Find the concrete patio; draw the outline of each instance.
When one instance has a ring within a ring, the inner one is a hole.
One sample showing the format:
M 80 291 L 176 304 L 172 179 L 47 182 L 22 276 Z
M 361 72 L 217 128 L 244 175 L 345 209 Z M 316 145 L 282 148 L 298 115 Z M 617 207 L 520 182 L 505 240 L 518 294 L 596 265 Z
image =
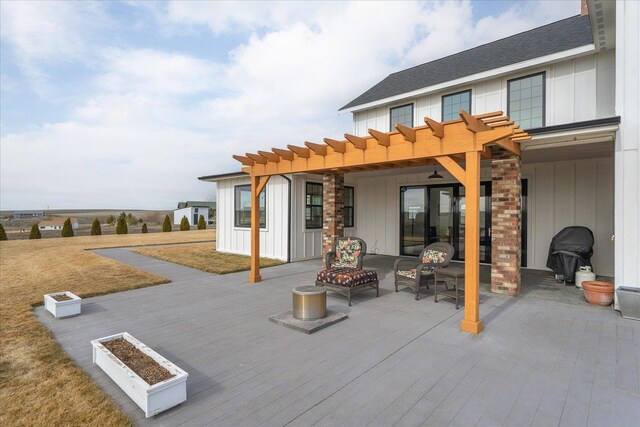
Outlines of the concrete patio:
M 83 300 L 82 316 L 56 321 L 39 306 L 34 312 L 74 361 L 140 425 L 383 425 L 637 425 L 640 418 L 640 322 L 624 319 L 610 308 L 593 307 L 581 301 L 579 291 L 555 283 L 550 273 L 523 271 L 523 293 L 516 298 L 482 292 L 480 311 L 486 329 L 477 337 L 459 331 L 463 310 L 456 310 L 450 299 L 434 303 L 430 290 L 418 302 L 409 291 L 394 292 L 390 257 L 367 256 L 365 266 L 378 269 L 381 282 L 380 298 L 373 291 L 356 294 L 351 308 L 342 297 L 329 294 L 329 308 L 347 313 L 350 318 L 310 336 L 269 322 L 268 316 L 291 309 L 291 288 L 312 283 L 320 261 L 293 263 L 262 270 L 263 282 L 252 285 L 247 282 L 247 272 L 218 276 L 139 255 L 122 248 L 95 252 L 171 279 L 173 283 Z M 92 361 L 90 340 L 125 330 L 188 372 L 187 402 L 148 420 L 141 411 Z

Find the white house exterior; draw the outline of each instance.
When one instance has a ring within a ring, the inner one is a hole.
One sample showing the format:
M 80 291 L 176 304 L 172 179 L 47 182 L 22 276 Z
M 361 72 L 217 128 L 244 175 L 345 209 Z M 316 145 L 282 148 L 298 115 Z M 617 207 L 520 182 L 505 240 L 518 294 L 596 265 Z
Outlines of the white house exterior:
M 425 116 L 445 122 L 449 110 L 463 109 L 475 114 L 502 110 L 526 129 L 533 138 L 522 143 L 523 217 L 522 265 L 527 268 L 544 269 L 551 238 L 565 226 L 582 225 L 591 229 L 595 237 L 593 264 L 597 274 L 615 276 L 617 286 L 640 286 L 640 230 L 637 211 L 640 207 L 639 148 L 639 42 L 640 2 L 608 2 L 595 0 L 588 2 L 590 15 L 574 17 L 391 75 L 344 107 L 353 114 L 353 134 L 364 137 L 370 129 L 388 132 L 393 124 L 405 120 L 409 126 L 419 126 Z M 461 234 L 464 206 L 463 190 L 447 172 L 437 168 L 443 179 L 436 181 L 429 178 L 434 172 L 434 166 L 345 174 L 345 186 L 353 188 L 352 225 L 345 227 L 345 234 L 361 237 L 367 242 L 369 252 L 395 256 L 412 254 L 406 238 L 407 227 L 425 227 L 442 237 L 443 233 L 455 244 L 460 260 L 464 245 Z M 266 187 L 260 249 L 261 256 L 293 261 L 322 257 L 321 228 L 308 227 L 313 209 L 314 183 L 321 183 L 322 176 L 297 174 L 271 177 Z M 217 247 L 219 251 L 250 255 L 250 235 L 243 198 L 250 180 L 243 172 L 199 178 L 217 183 Z M 415 87 L 415 81 L 428 80 L 432 67 L 442 67 L 438 61 L 458 61 L 451 79 Z M 474 57 L 493 51 L 507 56 L 501 65 L 488 69 L 465 69 Z M 518 58 L 510 58 L 503 47 L 511 42 L 525 47 Z M 483 161 L 481 174 L 490 192 L 491 161 Z M 435 208 L 427 206 L 436 198 L 450 201 L 452 208 Z M 407 199 L 425 193 L 424 206 L 411 206 Z M 488 222 L 481 234 L 491 235 L 490 210 L 483 213 Z M 481 253 L 490 254 L 489 248 L 481 246 Z
M 208 223 L 209 214 L 211 209 L 209 206 L 205 206 L 206 201 L 199 205 L 199 204 L 191 202 L 186 202 L 179 205 L 178 209 L 174 210 L 174 225 L 179 225 L 185 215 L 191 226 L 196 226 L 201 216 L 204 218 L 205 223 Z M 183 207 L 179 207 L 183 205 L 186 205 Z
M 66 218 L 57 218 L 50 220 L 45 220 L 38 223 L 38 227 L 40 231 L 58 230 L 62 230 Z M 75 218 L 70 218 L 72 229 L 79 229 L 79 221 Z

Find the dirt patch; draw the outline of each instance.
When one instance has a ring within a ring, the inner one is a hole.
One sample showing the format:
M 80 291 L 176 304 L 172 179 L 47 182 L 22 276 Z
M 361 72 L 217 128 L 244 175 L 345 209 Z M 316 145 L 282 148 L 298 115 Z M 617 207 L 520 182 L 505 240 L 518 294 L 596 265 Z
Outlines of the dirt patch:
M 142 378 L 146 382 L 150 385 L 153 385 L 171 378 L 176 377 L 150 357 L 138 349 L 132 344 L 123 338 L 118 338 L 102 344 L 127 366 Z
M 52 298 L 59 302 L 62 301 L 68 301 L 73 299 L 65 294 L 60 294 L 58 295 L 53 295 Z

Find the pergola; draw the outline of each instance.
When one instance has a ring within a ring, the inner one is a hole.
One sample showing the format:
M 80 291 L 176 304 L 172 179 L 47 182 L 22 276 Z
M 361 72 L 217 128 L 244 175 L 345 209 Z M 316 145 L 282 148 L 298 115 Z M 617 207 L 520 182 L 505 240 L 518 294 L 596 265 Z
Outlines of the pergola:
M 532 138 L 527 133 L 500 111 L 474 116 L 461 109 L 459 119 L 440 123 L 425 116 L 425 126 L 412 127 L 396 124 L 394 132 L 384 132 L 368 129 L 370 136 L 364 137 L 345 134 L 345 140 L 324 139 L 324 145 L 305 141 L 305 146 L 288 145 L 286 149 L 273 148 L 272 150 L 232 156 L 244 166 L 242 170 L 251 176 L 251 263 L 250 282 L 259 282 L 261 278 L 259 268 L 259 196 L 271 176 L 295 173 L 305 173 L 338 174 L 399 168 L 439 163 L 466 188 L 465 250 L 465 309 L 460 329 L 472 333 L 478 333 L 483 329 L 479 314 L 479 265 L 480 169 L 481 159 L 492 159 L 493 147 L 499 147 L 517 156 L 521 155 L 519 142 Z

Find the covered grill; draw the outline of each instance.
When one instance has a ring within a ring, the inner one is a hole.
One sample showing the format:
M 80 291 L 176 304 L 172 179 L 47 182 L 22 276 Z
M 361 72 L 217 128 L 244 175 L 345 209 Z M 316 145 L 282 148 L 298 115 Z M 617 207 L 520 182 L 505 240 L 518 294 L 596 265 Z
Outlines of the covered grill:
M 590 258 L 593 254 L 594 236 L 592 232 L 589 228 L 581 226 L 571 226 L 563 229 L 553 237 L 550 246 L 546 266 L 554 271 L 558 280 L 573 282 L 575 273 L 582 266 L 591 266 Z

